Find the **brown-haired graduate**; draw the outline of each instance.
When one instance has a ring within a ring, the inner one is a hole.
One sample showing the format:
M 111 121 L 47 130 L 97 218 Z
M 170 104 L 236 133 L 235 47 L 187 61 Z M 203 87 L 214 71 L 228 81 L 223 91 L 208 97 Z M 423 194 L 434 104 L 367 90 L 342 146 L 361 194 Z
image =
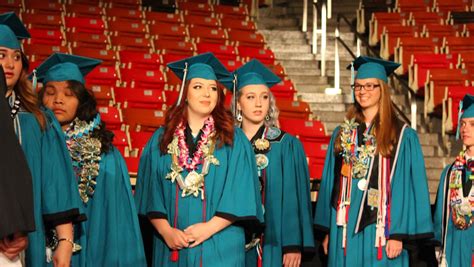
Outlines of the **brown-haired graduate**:
M 8 103 L 4 97 L 0 97 L 0 131 L 1 147 L 2 151 L 8 151 L 8 153 L 0 153 L 0 223 L 0 266 L 21 266 L 19 255 L 27 246 L 27 233 L 34 231 L 35 227 L 34 218 L 32 185 L 31 175 L 22 150 L 14 131 Z M 0 66 L 0 96 L 6 94 L 7 90 L 6 80 L 2 66 Z
M 234 127 L 232 114 L 224 108 L 224 91 L 218 81 L 231 75 L 212 53 L 206 53 L 168 64 L 169 68 L 174 71 L 183 82 L 178 100 L 166 113 L 166 125 L 155 132 L 145 148 L 140 161 L 135 197 L 139 213 L 148 217 L 158 233 L 154 235 L 153 266 L 177 266 L 181 267 L 218 266 L 245 266 L 245 244 L 244 227 L 259 229 L 263 220 L 261 199 L 258 190 L 258 181 L 255 160 L 250 144 L 240 129 Z
M 36 231 L 28 234 L 28 247 L 26 251 L 25 260 L 27 266 L 46 266 L 50 265 L 69 266 L 74 247 L 72 223 L 82 219 L 79 213 L 79 197 L 75 183 L 75 179 L 66 147 L 65 141 L 59 125 L 51 111 L 40 108 L 37 98 L 33 91 L 27 78 L 28 63 L 17 38 L 29 38 L 29 33 L 14 12 L 0 15 L 0 63 L 3 67 L 6 75 L 7 91 L 6 96 L 10 105 L 9 113 L 12 117 L 15 130 L 27 161 L 32 176 L 33 190 L 34 212 Z M 58 237 L 54 253 L 46 254 L 46 228 L 56 232 Z
M 344 123 L 335 129 L 328 148 L 314 220 L 315 227 L 328 233 L 322 247 L 329 253 L 328 266 L 409 266 L 409 257 L 406 245 L 413 240 L 433 237 L 433 231 L 429 195 L 422 151 L 416 132 L 397 118 L 390 96 L 390 89 L 388 85 L 388 77 L 400 64 L 367 57 L 359 57 L 351 65 L 358 71 L 353 84 L 355 103 L 348 111 Z
M 472 185 L 474 178 L 474 104 L 474 95 L 465 95 L 459 106 L 459 116 L 457 133 L 456 137 L 461 138 L 464 148 L 454 162 L 445 168 L 441 174 L 435 206 L 434 220 L 435 238 L 441 246 L 439 261 L 441 267 L 470 267 L 474 266 L 474 229 L 473 225 L 474 221 L 474 188 Z

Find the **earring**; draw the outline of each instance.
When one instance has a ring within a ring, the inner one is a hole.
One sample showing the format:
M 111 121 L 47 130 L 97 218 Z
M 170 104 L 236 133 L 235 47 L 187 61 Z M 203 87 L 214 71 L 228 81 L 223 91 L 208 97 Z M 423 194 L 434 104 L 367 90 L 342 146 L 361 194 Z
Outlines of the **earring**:
M 265 120 L 268 121 L 270 120 L 270 116 L 268 114 L 265 116 Z
M 241 113 L 241 109 L 240 111 L 239 109 L 236 117 L 236 119 L 238 122 L 242 122 L 243 118 Z

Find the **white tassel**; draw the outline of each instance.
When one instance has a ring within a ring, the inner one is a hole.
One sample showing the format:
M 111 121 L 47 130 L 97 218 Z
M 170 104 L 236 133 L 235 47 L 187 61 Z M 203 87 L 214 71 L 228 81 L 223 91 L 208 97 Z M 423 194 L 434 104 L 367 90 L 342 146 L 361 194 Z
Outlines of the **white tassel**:
M 53 259 L 53 252 L 51 248 L 47 247 L 46 248 L 46 261 L 49 263 L 51 263 Z
M 441 261 L 440 262 L 439 267 L 445 267 L 449 266 L 447 264 L 446 258 L 446 255 L 443 253 L 441 257 Z

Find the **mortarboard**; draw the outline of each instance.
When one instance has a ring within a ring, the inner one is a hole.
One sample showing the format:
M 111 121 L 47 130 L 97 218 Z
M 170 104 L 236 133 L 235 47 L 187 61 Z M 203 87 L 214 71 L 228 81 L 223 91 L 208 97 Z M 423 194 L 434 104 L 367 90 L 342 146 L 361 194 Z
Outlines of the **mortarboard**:
M 355 78 L 356 79 L 376 78 L 384 81 L 388 83 L 388 76 L 394 72 L 400 65 L 400 64 L 394 62 L 382 60 L 382 59 L 375 58 L 363 56 L 359 56 L 346 68 L 349 69 L 357 71 Z M 351 79 L 352 77 L 351 84 L 355 83 L 354 82 L 354 77 L 352 74 Z
M 31 37 L 28 31 L 22 22 L 17 15 L 13 12 L 9 12 L 0 15 L 0 46 L 5 47 L 12 49 L 19 49 L 21 48 L 19 40 L 26 39 Z
M 181 60 L 169 63 L 167 66 L 182 80 L 180 91 L 177 103 L 178 106 L 181 101 L 185 82 L 190 80 L 194 78 L 201 78 L 211 80 L 215 80 L 220 82 L 227 78 L 231 76 L 230 72 L 226 68 L 212 53 L 208 52 L 201 54 Z
M 469 94 L 466 94 L 459 104 L 458 121 L 456 133 L 456 139 L 459 139 L 460 133 L 460 120 L 464 118 L 473 118 L 474 116 L 474 96 Z
M 36 83 L 35 79 L 44 84 L 50 81 L 65 81 L 72 80 L 77 81 L 83 84 L 85 83 L 84 76 L 86 75 L 102 62 L 101 60 L 79 56 L 60 53 L 55 53 L 50 56 L 34 70 L 33 77 L 34 88 Z

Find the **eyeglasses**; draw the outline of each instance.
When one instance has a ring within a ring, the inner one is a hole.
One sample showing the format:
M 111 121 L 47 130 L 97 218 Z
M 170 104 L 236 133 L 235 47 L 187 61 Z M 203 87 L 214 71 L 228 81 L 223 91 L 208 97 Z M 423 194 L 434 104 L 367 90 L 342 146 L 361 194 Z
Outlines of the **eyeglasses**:
M 365 89 L 367 91 L 372 91 L 376 88 L 379 88 L 380 86 L 380 84 L 376 84 L 368 83 L 364 85 L 360 84 L 355 84 L 351 86 L 353 90 L 358 91 L 362 91 L 360 90 Z

